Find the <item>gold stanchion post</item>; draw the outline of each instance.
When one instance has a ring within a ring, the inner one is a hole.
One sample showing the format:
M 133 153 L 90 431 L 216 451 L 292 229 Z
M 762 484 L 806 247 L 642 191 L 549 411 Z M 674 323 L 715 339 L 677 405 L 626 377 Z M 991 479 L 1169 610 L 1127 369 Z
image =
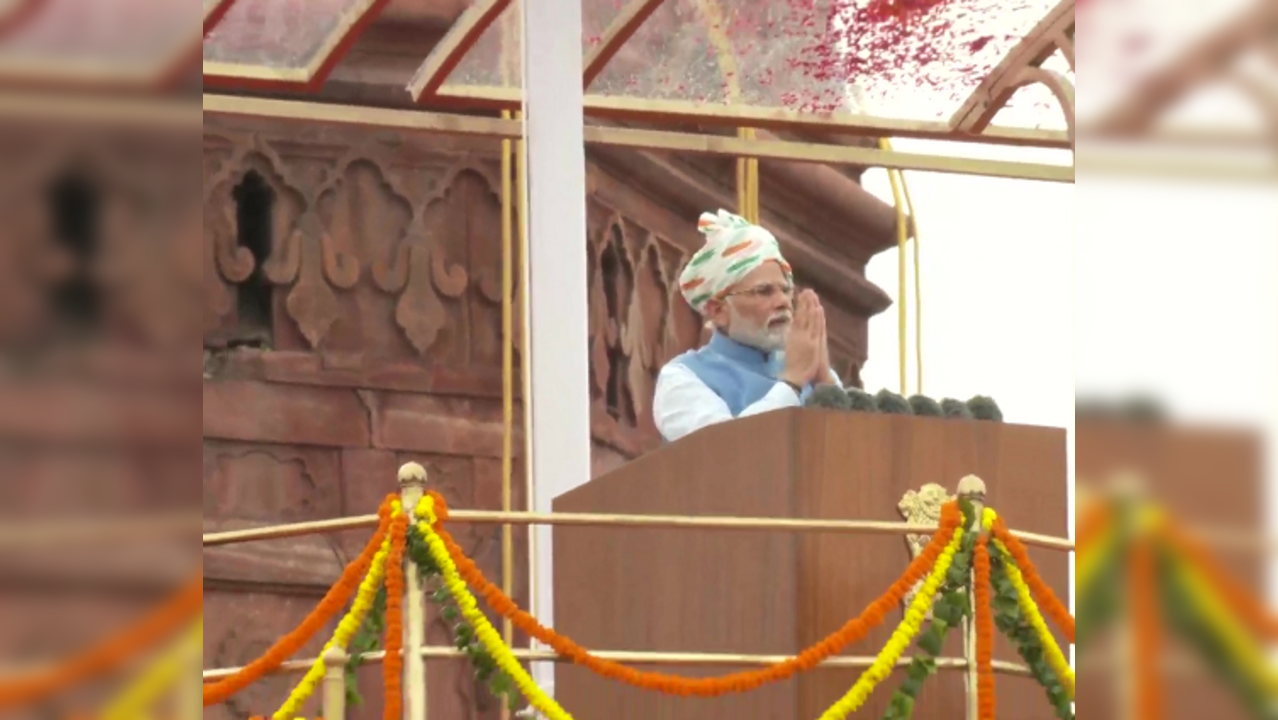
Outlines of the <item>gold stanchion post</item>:
M 410 558 L 406 558 L 405 581 L 405 622 L 403 650 L 404 654 L 404 690 L 407 696 L 404 705 L 405 720 L 425 720 L 427 711 L 427 682 L 425 664 L 422 652 L 425 642 L 424 592 L 415 563 Z M 413 517 L 412 513 L 424 495 L 427 478 L 426 469 L 418 463 L 410 462 L 401 467 L 398 475 L 403 511 Z
M 346 693 L 345 670 L 348 659 L 346 652 L 341 647 L 332 647 L 324 652 L 323 659 L 325 670 L 322 688 L 322 719 L 327 720 L 345 720 L 346 714 Z
M 979 691 L 979 672 L 977 656 L 977 634 L 974 619 L 970 619 L 964 623 L 964 655 L 966 662 L 966 717 L 970 720 L 977 720 L 979 713 L 978 695 Z M 974 508 L 975 516 L 969 532 L 983 533 L 982 516 L 986 500 L 986 487 L 984 481 L 972 474 L 963 478 L 958 485 L 957 494 L 959 498 L 967 500 Z M 972 602 L 975 603 L 975 576 L 973 570 L 969 576 L 969 591 Z

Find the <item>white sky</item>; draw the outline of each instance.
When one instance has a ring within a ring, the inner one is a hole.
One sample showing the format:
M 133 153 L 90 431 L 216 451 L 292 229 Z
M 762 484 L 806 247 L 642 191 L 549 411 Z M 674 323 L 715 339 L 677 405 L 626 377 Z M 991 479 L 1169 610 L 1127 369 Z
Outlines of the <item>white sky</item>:
M 1272 448 L 1278 423 L 1278 357 L 1273 339 L 1278 332 L 1278 247 L 1275 239 L 1276 188 L 1257 185 L 1226 186 L 1188 181 L 1123 180 L 1084 175 L 1071 185 L 906 172 L 921 233 L 925 393 L 934 397 L 995 396 L 1009 421 L 1069 428 L 1072 520 L 1073 392 L 1126 394 L 1141 389 L 1164 399 L 1181 417 L 1260 424 L 1269 429 Z M 870 363 L 862 374 L 868 389 L 898 388 L 897 316 L 895 307 L 870 322 Z M 1069 156 L 1014 148 L 956 148 L 944 144 L 901 140 L 895 146 L 904 151 L 962 154 L 1045 162 L 1067 162 Z M 897 298 L 897 253 L 892 251 L 877 257 L 868 270 L 869 278 Z M 865 187 L 891 203 L 891 193 L 883 170 L 867 172 Z M 914 392 L 913 294 L 910 289 L 910 392 Z M 1272 527 L 1278 493 L 1270 493 L 1269 516 Z M 1271 582 L 1271 597 L 1278 598 L 1278 583 Z

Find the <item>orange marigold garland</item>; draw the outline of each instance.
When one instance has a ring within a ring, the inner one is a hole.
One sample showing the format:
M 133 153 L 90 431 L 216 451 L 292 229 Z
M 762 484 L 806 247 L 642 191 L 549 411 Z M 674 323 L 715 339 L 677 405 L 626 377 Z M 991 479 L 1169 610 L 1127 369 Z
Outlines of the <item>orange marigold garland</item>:
M 991 565 L 987 535 L 982 535 L 977 542 L 973 562 L 977 669 L 978 673 L 978 720 L 994 720 L 996 711 L 995 675 L 993 669 L 994 622 L 991 577 Z
M 851 644 L 862 639 L 898 608 L 909 590 L 926 577 L 962 522 L 962 514 L 956 502 L 947 503 L 943 509 L 940 527 L 929 544 L 890 589 L 857 617 L 849 621 L 841 628 L 796 656 L 770 667 L 713 678 L 691 678 L 637 670 L 618 663 L 595 657 L 571 639 L 543 626 L 533 617 L 519 608 L 499 587 L 488 581 L 442 526 L 447 517 L 446 504 L 441 496 L 431 493 L 435 500 L 436 531 L 444 542 L 461 575 L 494 611 L 511 620 L 516 627 L 554 649 L 559 655 L 568 658 L 602 676 L 644 689 L 680 696 L 714 697 L 734 692 L 746 692 L 811 669 Z
M 1037 603 L 1066 635 L 1068 642 L 1073 644 L 1075 637 L 1075 619 L 1051 589 L 1042 579 L 1032 561 L 1024 544 L 1010 532 L 1003 519 L 999 517 L 994 521 L 992 529 L 995 538 L 1001 541 L 1014 558 Z
M 384 648 L 385 658 L 383 666 L 385 698 L 383 720 L 402 720 L 403 678 L 403 659 L 402 654 L 404 633 L 403 620 L 403 603 L 405 582 L 404 569 L 404 556 L 407 543 L 408 513 L 400 512 L 395 515 L 391 528 L 391 543 L 387 561 L 385 586 L 387 594 Z
M 1230 609 L 1254 632 L 1271 642 L 1278 641 L 1278 618 L 1271 614 L 1255 596 L 1234 579 L 1230 575 L 1198 540 L 1168 517 L 1160 526 L 1159 534 L 1212 584 Z
M 1133 609 L 1130 620 L 1134 623 L 1136 693 L 1137 717 L 1133 720 L 1163 720 L 1163 693 L 1158 665 L 1162 650 L 1161 621 L 1161 608 L 1157 596 L 1157 570 L 1155 565 L 1154 550 L 1148 537 L 1137 538 L 1132 547 L 1129 578 Z
M 201 572 L 185 584 L 178 593 L 157 610 L 133 626 L 81 654 L 50 669 L 11 681 L 0 681 L 0 708 L 25 705 L 47 697 L 85 680 L 114 670 L 165 638 L 200 612 L 203 598 L 203 580 Z
M 203 705 L 207 707 L 222 703 L 276 669 L 297 652 L 344 608 L 353 596 L 381 546 L 390 527 L 392 502 L 395 495 L 387 497 L 379 509 L 380 522 L 378 528 L 358 557 L 346 566 L 342 575 L 312 612 L 299 626 L 276 642 L 266 653 L 231 676 L 203 686 Z

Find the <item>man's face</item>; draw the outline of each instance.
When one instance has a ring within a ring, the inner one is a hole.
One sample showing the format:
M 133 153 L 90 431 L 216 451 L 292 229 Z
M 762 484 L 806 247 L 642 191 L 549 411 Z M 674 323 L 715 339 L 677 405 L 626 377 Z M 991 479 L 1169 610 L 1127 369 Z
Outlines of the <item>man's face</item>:
M 758 267 L 730 289 L 722 299 L 713 301 L 707 305 L 709 319 L 731 339 L 766 352 L 783 349 L 793 316 L 793 288 L 780 266 L 774 262 L 768 262 Z

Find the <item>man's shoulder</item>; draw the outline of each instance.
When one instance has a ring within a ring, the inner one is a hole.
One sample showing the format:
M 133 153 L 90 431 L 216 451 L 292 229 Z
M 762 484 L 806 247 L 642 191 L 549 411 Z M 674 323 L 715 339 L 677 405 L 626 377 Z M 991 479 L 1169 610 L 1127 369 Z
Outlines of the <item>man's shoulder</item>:
M 694 367 L 697 361 L 693 350 L 670 359 L 658 372 L 654 389 L 657 403 L 661 404 L 663 396 L 668 396 L 672 394 L 679 394 L 691 389 L 705 387 L 705 383 L 698 372 Z
M 690 349 L 668 360 L 662 367 L 659 372 L 660 375 L 677 375 L 692 372 L 689 362 L 695 362 L 698 355 L 698 349 Z

